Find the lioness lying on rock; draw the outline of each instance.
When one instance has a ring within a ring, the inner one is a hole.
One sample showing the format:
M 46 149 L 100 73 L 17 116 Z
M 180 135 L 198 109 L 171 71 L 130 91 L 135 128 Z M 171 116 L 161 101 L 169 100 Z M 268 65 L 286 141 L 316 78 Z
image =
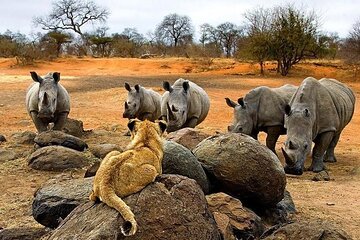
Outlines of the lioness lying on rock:
M 147 185 L 155 180 L 156 176 L 162 173 L 163 143 L 161 137 L 167 126 L 164 121 L 159 121 L 154 123 L 147 120 L 143 121 L 135 120 L 129 120 L 128 127 L 131 133 L 131 142 L 128 146 L 126 151 L 122 153 L 115 151 L 110 152 L 102 161 L 94 179 L 93 190 L 90 196 L 90 200 L 95 201 L 99 199 L 103 202 L 119 211 L 125 221 L 121 229 L 122 233 L 126 236 L 134 235 L 137 230 L 137 224 L 133 213 L 130 208 L 121 198 L 128 196 L 141 190 Z

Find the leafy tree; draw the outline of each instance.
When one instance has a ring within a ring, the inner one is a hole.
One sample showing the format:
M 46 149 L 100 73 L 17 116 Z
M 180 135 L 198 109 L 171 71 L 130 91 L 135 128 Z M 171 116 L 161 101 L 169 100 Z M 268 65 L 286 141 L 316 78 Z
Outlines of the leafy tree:
M 345 61 L 347 63 L 354 66 L 354 74 L 356 78 L 360 68 L 360 20 L 358 20 L 352 27 L 351 31 L 350 31 L 348 36 L 344 41 L 341 48 L 341 56 Z
M 278 62 L 278 70 L 284 77 L 288 74 L 291 67 L 298 62 L 308 56 L 313 42 L 317 35 L 318 29 L 318 24 L 317 17 L 314 12 L 307 13 L 301 10 L 297 9 L 290 5 L 285 7 L 279 7 L 274 9 L 274 18 L 272 24 L 273 37 L 272 38 L 272 55 Z
M 88 35 L 87 38 L 92 46 L 92 50 L 93 54 L 98 55 L 101 57 L 106 57 L 110 56 L 111 52 L 111 44 L 113 40 L 112 37 L 107 36 L 106 33 L 108 29 L 107 27 L 100 27 L 93 33 Z
M 44 35 L 44 36 L 41 41 L 55 45 L 56 57 L 59 57 L 63 44 L 68 43 L 72 42 L 71 41 L 72 36 L 69 34 L 64 32 L 58 31 L 51 31 Z
M 97 5 L 91 0 L 58 0 L 53 2 L 52 9 L 48 15 L 44 17 L 40 16 L 33 19 L 34 25 L 39 25 L 45 30 L 55 31 L 60 30 L 69 30 L 73 31 L 83 37 L 83 33 L 82 29 L 86 24 L 99 22 L 104 23 L 109 15 L 109 11 L 106 9 Z
M 194 34 L 194 28 L 189 17 L 187 16 L 181 16 L 175 13 L 165 16 L 162 22 L 156 27 L 155 34 L 159 40 L 171 46 L 177 47 L 178 46 L 186 43 L 191 42 Z

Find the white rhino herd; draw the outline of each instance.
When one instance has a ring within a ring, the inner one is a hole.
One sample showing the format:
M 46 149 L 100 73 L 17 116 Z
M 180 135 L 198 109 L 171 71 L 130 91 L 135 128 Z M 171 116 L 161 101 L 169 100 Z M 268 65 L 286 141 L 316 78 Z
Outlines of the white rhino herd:
M 265 86 L 257 87 L 235 102 L 225 97 L 227 105 L 234 108 L 234 115 L 233 122 L 228 128 L 229 132 L 248 134 L 256 139 L 260 131 L 267 132 L 266 143 L 267 147 L 275 153 L 275 144 L 281 134 L 288 134 L 282 151 L 286 161 L 285 172 L 291 174 L 302 175 L 306 157 L 311 151 L 312 142 L 315 143 L 312 152 L 312 163 L 309 170 L 316 172 L 324 171 L 324 162 L 336 162 L 334 151 L 340 136 L 341 132 L 350 121 L 354 113 L 355 97 L 351 89 L 344 84 L 334 79 L 325 79 L 317 80 L 309 76 L 297 87 L 288 84 L 278 88 L 270 88 Z M 132 87 L 126 82 L 124 87 L 128 92 L 128 97 L 124 104 L 124 110 L 123 117 L 130 119 L 137 118 L 141 120 L 147 119 L 153 121 L 159 119 L 167 120 L 168 126 L 168 133 L 182 128 L 189 127 L 193 128 L 202 122 L 207 116 L 210 106 L 210 100 L 205 90 L 193 82 L 180 78 L 171 86 L 169 82 L 163 82 L 165 92 L 162 96 L 151 89 L 147 89 L 139 85 Z M 61 73 L 55 72 L 48 73 L 43 79 L 34 72 L 31 72 L 31 77 L 35 82 L 28 88 L 26 96 L 26 108 L 35 125 L 38 132 L 47 131 L 49 123 L 53 123 L 53 129 L 62 130 L 70 110 L 70 100 L 68 92 L 59 82 Z

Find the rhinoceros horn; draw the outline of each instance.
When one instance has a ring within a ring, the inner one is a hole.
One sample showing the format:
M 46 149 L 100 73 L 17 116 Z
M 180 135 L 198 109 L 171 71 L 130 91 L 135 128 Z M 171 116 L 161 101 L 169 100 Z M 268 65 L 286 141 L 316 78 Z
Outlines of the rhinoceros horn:
M 125 100 L 124 104 L 125 102 L 125 109 L 128 109 L 129 108 L 127 102 Z
M 169 116 L 169 120 L 175 120 L 176 119 L 170 107 L 169 103 L 167 103 L 168 114 Z
M 294 163 L 284 149 L 285 148 L 281 148 L 283 154 L 285 159 L 286 164 L 290 165 L 291 167 Z
M 49 105 L 48 104 L 48 97 L 46 92 L 45 91 L 43 100 L 42 104 L 45 106 Z

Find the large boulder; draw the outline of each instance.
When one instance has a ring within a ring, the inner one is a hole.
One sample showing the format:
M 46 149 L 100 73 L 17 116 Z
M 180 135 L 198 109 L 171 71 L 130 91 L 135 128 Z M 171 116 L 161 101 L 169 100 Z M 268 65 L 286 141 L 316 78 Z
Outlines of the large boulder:
M 32 153 L 28 158 L 28 165 L 32 168 L 38 170 L 55 171 L 59 171 L 76 168 L 81 168 L 87 166 L 91 164 L 89 159 L 82 153 L 78 151 L 68 148 L 60 146 L 48 146 L 39 149 Z
M 189 149 L 177 143 L 170 141 L 164 141 L 164 155 L 162 164 L 163 174 L 177 174 L 185 176 L 190 178 L 196 180 L 203 190 L 206 195 L 209 191 L 209 185 L 207 177 L 200 163 Z
M 12 140 L 13 141 L 18 144 L 34 144 L 34 138 L 36 137 L 36 133 L 29 131 L 25 131 L 23 132 L 19 132 L 12 134 L 11 138 Z
M 195 181 L 185 177 L 177 175 L 162 175 L 157 178 L 156 182 L 150 184 L 138 193 L 129 196 L 123 199 L 130 207 L 134 213 L 138 226 L 138 230 L 136 234 L 127 238 L 121 234 L 120 227 L 123 223 L 123 219 L 119 213 L 114 209 L 109 207 L 103 203 L 96 204 L 92 202 L 85 203 L 76 208 L 47 239 L 76 239 L 80 240 L 111 239 L 145 239 L 150 240 L 186 239 L 191 240 L 206 239 L 211 240 L 220 239 L 220 235 L 213 217 L 208 208 L 203 192 Z
M 87 178 L 85 179 L 74 179 L 64 180 L 60 182 L 52 179 L 47 182 L 35 192 L 33 201 L 32 206 L 32 214 L 35 220 L 46 227 L 55 228 L 59 225 L 60 221 L 66 217 L 73 209 L 84 202 L 88 201 L 92 188 L 93 178 Z
M 95 157 L 103 159 L 108 153 L 112 151 L 116 151 L 123 152 L 123 149 L 119 146 L 116 144 L 111 144 L 105 143 L 107 144 L 98 144 L 92 145 L 90 146 L 90 150 Z
M 6 228 L 4 229 L 0 229 L 0 240 L 36 240 L 40 239 L 43 235 L 47 233 L 47 231 L 43 228 Z
M 64 126 L 63 131 L 66 133 L 77 137 L 81 137 L 84 133 L 85 132 L 83 127 L 83 123 L 82 121 L 69 118 L 67 118 L 67 119 Z
M 5 137 L 5 136 L 0 134 L 0 144 L 2 142 L 6 142 L 7 141 Z
M 210 136 L 211 135 L 202 132 L 197 129 L 191 128 L 183 128 L 176 131 L 169 133 L 166 138 L 171 141 L 176 142 L 182 145 L 191 150 L 197 146 L 201 141 Z
M 218 191 L 227 193 L 240 199 L 243 204 L 252 207 L 254 206 L 264 208 L 262 207 L 275 206 L 284 196 L 284 192 L 286 184 L 286 177 L 282 166 L 276 155 L 265 146 L 261 144 L 256 140 L 249 136 L 236 133 L 228 133 L 226 134 L 221 134 L 210 137 L 202 141 L 193 151 L 195 155 L 202 164 Z
M 224 239 L 228 240 L 245 239 L 258 239 L 263 233 L 265 228 L 261 221 L 261 218 L 252 211 L 244 207 L 239 200 L 228 195 L 220 192 L 220 193 L 211 194 L 206 196 L 210 211 L 213 213 L 216 222 Z
M 338 228 L 333 226 L 327 222 L 319 220 L 313 220 L 311 221 L 305 221 L 295 222 L 284 225 L 279 228 L 278 226 L 269 230 L 264 234 L 262 239 L 271 240 L 297 240 L 301 239 L 308 240 L 306 239 L 317 240 L 339 240 L 337 239 L 346 240 L 351 240 L 352 238 L 344 231 Z
M 78 151 L 83 151 L 88 148 L 88 146 L 84 141 L 77 137 L 65 133 L 61 131 L 47 131 L 40 133 L 35 137 L 34 141 L 38 146 L 42 147 L 55 145 L 67 147 Z

